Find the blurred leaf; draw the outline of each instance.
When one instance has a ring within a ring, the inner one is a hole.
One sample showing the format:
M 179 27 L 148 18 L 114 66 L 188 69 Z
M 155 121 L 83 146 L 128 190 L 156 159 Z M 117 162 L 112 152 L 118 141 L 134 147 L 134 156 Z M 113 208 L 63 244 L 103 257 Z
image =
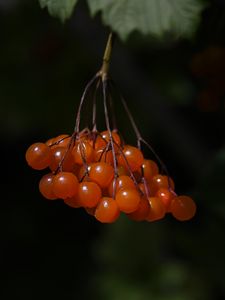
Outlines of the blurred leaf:
M 41 7 L 43 8 L 47 7 L 49 12 L 52 16 L 60 18 L 62 22 L 71 17 L 72 14 L 75 6 L 77 2 L 77 0 L 39 0 Z
M 174 34 L 176 36 L 190 36 L 195 30 L 200 18 L 200 14 L 204 7 L 203 2 L 198 0 L 179 0 L 181 1 L 173 0 L 138 0 L 140 1 L 132 0 L 110 0 L 106 1 L 102 0 L 87 0 L 90 8 L 91 14 L 94 15 L 101 10 L 103 22 L 111 27 L 114 31 L 118 33 L 122 40 L 126 40 L 133 31 L 138 31 L 145 35 L 149 34 L 161 38 L 164 34 L 169 32 Z

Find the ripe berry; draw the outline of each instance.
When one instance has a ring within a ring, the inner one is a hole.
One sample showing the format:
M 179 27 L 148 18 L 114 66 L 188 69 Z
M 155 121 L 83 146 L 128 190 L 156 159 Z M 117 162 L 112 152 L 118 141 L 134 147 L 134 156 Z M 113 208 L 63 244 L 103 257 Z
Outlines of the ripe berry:
M 67 134 L 62 134 L 58 136 L 53 139 L 53 144 L 52 148 L 57 147 L 64 147 L 66 148 L 69 144 L 71 139 L 69 135 Z
M 128 163 L 130 168 L 132 172 L 136 171 L 140 168 L 144 161 L 144 158 L 142 152 L 137 148 L 132 146 L 126 145 L 123 150 L 123 152 L 124 156 L 120 153 L 118 159 L 118 163 L 126 168 L 128 168 L 127 163 Z M 125 156 L 125 159 L 124 157 Z
M 115 185 L 116 190 L 116 194 L 120 189 L 134 189 L 136 188 L 134 183 L 132 179 L 128 176 L 126 176 L 122 175 L 124 176 L 119 176 L 116 181 L 116 187 Z M 114 181 L 113 179 L 109 186 L 108 191 L 108 192 L 111 197 L 113 196 Z
M 61 172 L 56 175 L 55 176 L 53 182 L 53 193 L 59 198 L 63 199 L 70 198 L 76 195 L 78 190 L 78 182 L 77 177 L 73 174 L 69 172 Z
M 174 190 L 174 183 L 172 179 L 167 177 L 168 176 L 157 174 L 159 175 L 154 176 L 150 182 L 149 181 L 150 189 L 150 190 L 153 195 L 161 188 L 168 188 L 166 189 L 172 188 L 170 189 Z
M 108 187 L 108 186 L 112 180 L 114 175 L 114 170 L 112 166 L 108 164 L 103 162 L 98 162 L 100 163 L 95 163 L 91 165 L 91 168 L 89 174 L 90 179 L 98 184 L 101 188 L 105 188 Z
M 116 195 L 116 201 L 120 210 L 126 213 L 131 213 L 137 210 L 140 200 L 141 200 L 139 192 L 135 189 L 122 189 L 118 191 Z
M 156 163 L 152 160 L 147 160 L 145 159 L 142 165 L 143 170 L 143 174 L 147 181 L 149 181 L 155 176 L 159 173 L 159 169 Z
M 146 219 L 149 222 L 158 220 L 164 218 L 166 211 L 165 207 L 160 198 L 154 197 L 149 197 L 149 201 L 150 207 L 149 213 Z
M 93 161 L 94 157 L 94 151 L 91 145 L 86 141 L 81 141 L 76 144 L 72 151 L 72 154 L 74 158 L 75 163 L 81 165 L 83 165 L 84 162 L 89 163 Z
M 95 161 L 98 162 L 105 162 L 105 163 L 113 165 L 113 155 L 111 150 L 107 151 L 106 151 L 103 149 L 97 149 L 99 150 L 95 150 Z
M 168 209 L 172 200 L 175 196 L 176 195 L 175 193 L 171 191 L 166 188 L 161 188 L 157 191 L 156 196 L 156 197 L 160 198 L 163 204 L 165 205 L 166 211 L 168 211 Z
M 172 214 L 177 220 L 181 221 L 185 221 L 190 219 L 193 218 L 196 212 L 196 205 L 192 198 L 191 198 L 187 196 L 178 196 L 173 199 L 169 208 Z
M 103 223 L 110 223 L 115 222 L 118 218 L 120 213 L 119 208 L 116 201 L 114 199 L 106 197 L 105 197 L 101 199 L 95 211 L 95 216 L 97 220 Z
M 62 169 L 64 171 L 69 172 L 73 171 L 75 165 L 74 160 L 71 154 L 71 150 L 66 149 L 68 148 L 60 147 L 54 147 L 52 150 L 52 154 L 53 158 L 51 163 L 50 166 L 49 166 L 52 171 L 56 171 L 60 164 L 63 158 Z
M 79 184 L 77 197 L 78 197 L 80 205 L 84 207 L 92 208 L 96 206 L 100 200 L 102 196 L 102 193 L 100 188 L 96 183 L 92 182 L 83 182 Z
M 69 206 L 73 208 L 78 208 L 82 207 L 82 204 L 80 202 L 78 197 L 77 196 L 76 194 L 75 196 L 68 198 L 64 199 L 64 203 Z
M 53 200 L 57 199 L 57 198 L 53 192 L 53 183 L 54 175 L 51 173 L 44 175 L 41 179 L 39 183 L 39 188 L 40 192 L 46 199 Z
M 110 140 L 110 135 L 108 131 L 103 131 L 101 134 L 101 136 L 98 136 L 95 142 L 95 149 L 101 149 L 105 148 L 107 144 Z M 112 132 L 112 136 L 113 140 L 115 143 L 115 144 L 120 145 L 121 143 L 120 137 L 119 136 L 116 132 Z M 116 145 L 115 146 L 116 148 Z
M 131 220 L 138 221 L 144 221 L 147 217 L 149 214 L 150 206 L 149 202 L 146 197 L 142 197 L 139 203 L 137 210 L 136 210 L 132 213 L 128 214 L 128 216 Z
M 29 166 L 33 168 L 33 169 L 40 170 L 47 168 L 50 164 L 52 160 L 52 155 L 51 150 L 46 144 L 42 143 L 36 143 L 32 145 L 31 145 L 26 152 L 26 160 Z

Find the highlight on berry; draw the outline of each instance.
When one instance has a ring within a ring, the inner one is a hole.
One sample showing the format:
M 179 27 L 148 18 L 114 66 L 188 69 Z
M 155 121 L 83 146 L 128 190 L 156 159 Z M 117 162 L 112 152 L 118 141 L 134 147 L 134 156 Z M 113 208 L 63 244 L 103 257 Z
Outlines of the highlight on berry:
M 100 223 L 113 223 L 119 218 L 120 214 L 126 214 L 130 220 L 153 222 L 164 218 L 166 214 L 170 214 L 179 221 L 185 221 L 193 218 L 196 212 L 196 204 L 190 197 L 176 194 L 175 185 L 164 164 L 149 143 L 144 140 L 124 99 L 108 74 L 109 64 L 112 48 L 113 35 L 110 34 L 104 56 L 102 67 L 86 86 L 79 105 L 74 129 L 71 135 L 61 134 L 44 142 L 37 142 L 30 146 L 26 152 L 26 160 L 29 166 L 36 170 L 47 169 L 47 174 L 42 177 L 39 184 L 40 193 L 48 200 L 61 199 L 64 203 L 72 208 L 83 208 L 90 215 L 95 217 Z M 137 145 L 128 145 L 117 127 L 113 104 L 115 93 L 121 103 L 127 115 L 136 136 Z M 91 101 L 92 111 L 90 125 L 80 129 L 83 105 L 86 101 Z M 97 101 L 102 103 L 104 109 L 105 123 L 105 131 L 99 131 L 97 121 Z M 143 147 L 148 148 L 155 159 L 144 157 Z

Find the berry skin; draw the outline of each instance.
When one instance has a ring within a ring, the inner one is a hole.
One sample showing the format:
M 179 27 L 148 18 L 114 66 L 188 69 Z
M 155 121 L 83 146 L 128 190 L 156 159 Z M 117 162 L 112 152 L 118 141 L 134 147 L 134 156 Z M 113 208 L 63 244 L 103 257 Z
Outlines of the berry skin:
M 156 163 L 152 160 L 147 160 L 145 159 L 142 165 L 144 176 L 145 177 L 147 181 L 149 181 L 155 176 L 159 173 L 159 169 Z
M 101 136 L 98 136 L 95 142 L 95 149 L 101 149 L 105 148 L 107 144 L 110 140 L 110 135 L 108 131 L 103 131 L 101 134 Z M 120 146 L 121 142 L 119 135 L 116 132 L 112 132 L 112 136 L 114 141 L 118 146 L 119 144 Z M 116 148 L 116 145 L 115 146 Z
M 169 190 L 165 188 L 161 188 L 157 191 L 156 196 L 156 197 L 160 198 L 164 205 L 165 205 L 165 206 L 167 212 L 170 206 L 170 204 L 172 200 L 176 195 L 175 192 Z
M 91 169 L 91 165 L 89 165 L 87 166 L 87 170 L 86 172 L 86 168 L 85 166 L 81 166 L 78 173 L 78 177 L 79 181 L 88 181 L 90 180 L 88 174 L 85 173 L 87 173 L 88 170 L 88 173 L 89 173 Z M 86 177 L 85 175 L 86 174 Z
M 135 189 L 120 189 L 116 195 L 116 201 L 120 210 L 123 212 L 127 213 L 131 213 L 138 209 L 138 206 L 141 200 L 139 192 Z
M 106 197 L 105 197 L 101 199 L 95 211 L 95 216 L 97 220 L 103 223 L 111 223 L 115 222 L 118 218 L 120 214 L 120 211 L 116 201 L 114 199 Z
M 119 176 L 116 181 L 116 193 L 121 189 L 134 189 L 136 188 L 134 183 L 132 179 L 128 176 Z M 113 191 L 114 181 L 113 179 L 109 186 L 108 191 L 108 192 L 111 197 L 113 196 Z
M 83 165 L 84 162 L 89 163 L 93 161 L 94 157 L 94 151 L 91 145 L 86 141 L 81 141 L 83 142 L 78 142 L 75 146 L 72 151 L 72 154 L 74 158 L 75 163 L 81 165 Z
M 67 148 L 61 147 L 54 147 L 52 150 L 52 154 L 53 158 L 51 163 L 49 167 L 50 167 L 51 171 L 56 171 L 60 164 L 62 159 L 64 159 L 63 163 L 62 164 L 62 170 L 68 172 L 69 172 L 73 171 L 75 163 L 74 164 L 74 160 L 71 154 L 71 150 L 68 151 Z
M 168 176 L 157 174 L 159 175 L 154 176 L 150 182 L 149 182 L 151 194 L 155 195 L 156 192 L 161 188 L 165 188 L 169 189 L 170 187 L 173 191 L 174 189 L 174 183 L 172 179 L 167 177 Z M 170 180 L 170 185 L 169 183 Z
M 57 199 L 57 198 L 53 192 L 53 183 L 54 175 L 51 173 L 44 175 L 41 179 L 39 183 L 39 190 L 42 195 L 47 199 L 49 200 L 53 200 Z
M 53 192 L 58 198 L 65 199 L 70 198 L 76 195 L 78 190 L 78 182 L 77 177 L 73 174 L 69 172 L 61 172 L 56 175 L 55 176 L 53 182 Z
M 97 149 L 99 150 L 95 150 L 95 161 L 98 162 L 104 162 L 108 164 L 113 165 L 113 155 L 111 150 L 109 151 L 104 151 L 104 149 Z
M 25 155 L 28 165 L 34 169 L 39 170 L 41 170 L 47 168 L 50 164 L 52 160 L 52 155 L 51 150 L 46 144 L 42 143 L 35 143 L 30 146 L 26 152 L 26 155 Z
M 53 143 L 52 148 L 57 147 L 64 147 L 66 148 L 69 144 L 71 139 L 69 135 L 67 134 L 63 134 L 61 135 L 60 135 L 56 137 L 53 139 Z
M 138 206 L 137 210 L 136 210 L 132 213 L 128 214 L 128 216 L 131 220 L 138 221 L 142 221 L 146 220 L 146 219 L 149 214 L 150 206 L 149 202 L 146 197 L 142 197 Z
M 64 203 L 69 206 L 73 208 L 78 208 L 82 207 L 82 205 L 79 200 L 77 196 L 75 196 L 73 197 L 64 199 Z
M 163 218 L 164 218 L 166 211 L 165 207 L 160 198 L 154 197 L 149 197 L 148 200 L 149 200 L 150 208 L 149 213 L 146 219 L 146 220 L 150 222 L 159 220 Z
M 185 221 L 189 220 L 194 217 L 194 216 L 196 212 L 196 205 L 192 198 L 191 198 L 187 196 L 177 196 L 179 197 L 175 197 L 172 201 L 169 209 L 172 214 L 177 220 L 181 221 Z
M 137 148 L 132 146 L 126 145 L 123 150 L 123 152 L 124 156 L 120 153 L 119 157 L 118 158 L 118 163 L 126 168 L 128 168 L 127 164 L 128 163 L 132 172 L 134 172 L 138 170 L 140 168 L 144 161 L 144 158 L 142 152 Z M 126 158 L 126 160 L 124 159 Z M 127 162 L 125 161 L 127 160 Z M 125 156 L 125 158 L 124 157 Z
M 77 198 L 78 196 L 79 202 L 83 207 L 92 208 L 96 206 L 99 202 L 102 197 L 102 193 L 100 188 L 96 183 L 92 182 L 83 182 L 79 184 Z
M 91 180 L 99 185 L 103 189 L 108 187 L 114 176 L 114 170 L 112 166 L 103 162 L 98 162 L 100 163 L 95 163 L 91 165 L 91 170 L 90 168 L 89 176 Z

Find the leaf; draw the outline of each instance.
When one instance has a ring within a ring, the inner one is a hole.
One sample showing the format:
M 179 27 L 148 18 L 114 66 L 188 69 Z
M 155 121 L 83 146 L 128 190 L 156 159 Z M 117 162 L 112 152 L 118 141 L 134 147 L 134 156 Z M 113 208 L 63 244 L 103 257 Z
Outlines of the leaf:
M 122 40 L 126 40 L 132 32 L 137 31 L 145 35 L 149 34 L 159 38 L 163 37 L 167 33 L 172 33 L 176 36 L 190 36 L 194 31 L 200 19 L 200 14 L 205 6 L 201 0 L 106 0 L 87 0 L 92 15 L 94 15 L 101 10 L 103 22 L 111 27 L 114 31 L 118 33 Z
M 43 8 L 47 7 L 49 12 L 52 16 L 60 18 L 62 22 L 71 17 L 72 14 L 75 6 L 78 0 L 39 0 L 41 7 Z

